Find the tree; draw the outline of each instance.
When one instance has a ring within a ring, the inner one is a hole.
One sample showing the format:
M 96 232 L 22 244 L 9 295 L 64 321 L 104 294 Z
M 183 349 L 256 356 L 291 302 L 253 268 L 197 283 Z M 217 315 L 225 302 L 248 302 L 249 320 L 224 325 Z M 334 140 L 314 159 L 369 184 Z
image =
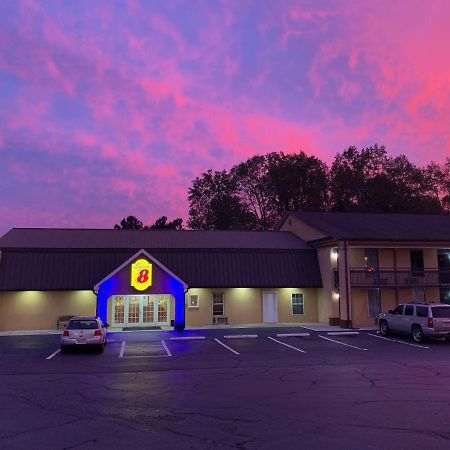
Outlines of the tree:
M 327 166 L 319 159 L 314 156 L 309 156 L 301 151 L 294 154 L 274 153 L 267 154 L 268 178 L 269 195 L 275 207 L 274 213 L 279 221 L 288 210 L 303 210 L 318 211 L 326 209 L 328 193 L 328 175 Z
M 255 229 L 257 221 L 255 216 L 240 199 L 238 189 L 235 178 L 224 170 L 222 171 L 215 171 L 209 170 L 194 180 L 192 187 L 188 189 L 189 212 L 188 224 L 191 229 Z
M 170 229 L 181 230 L 182 228 L 182 224 L 183 220 L 181 218 L 177 218 L 172 221 L 168 222 L 167 220 L 168 220 L 166 216 L 161 216 L 160 218 L 156 220 L 154 224 L 150 226 L 150 229 Z
M 253 215 L 258 223 L 257 228 L 263 230 L 272 228 L 277 221 L 278 217 L 273 208 L 274 204 L 273 200 L 269 194 L 270 189 L 269 184 L 267 161 L 267 156 L 257 155 L 235 166 L 231 170 L 231 175 L 235 180 L 239 196 L 242 202 Z
M 428 164 L 423 170 L 426 185 L 428 186 L 428 195 L 440 203 L 442 210 L 446 212 L 450 212 L 450 158 L 447 158 L 445 163 L 441 165 L 433 161 Z
M 341 154 L 337 154 L 330 170 L 330 206 L 332 210 L 343 211 L 386 212 L 431 213 L 438 213 L 443 211 L 441 205 L 429 186 L 430 174 L 424 169 L 419 168 L 409 161 L 405 155 L 394 157 L 388 156 L 384 146 L 375 145 L 358 151 L 355 147 L 350 147 Z
M 120 225 L 118 224 L 114 225 L 114 229 L 132 229 L 141 230 L 146 228 L 141 221 L 134 216 L 131 216 L 131 215 L 121 220 Z

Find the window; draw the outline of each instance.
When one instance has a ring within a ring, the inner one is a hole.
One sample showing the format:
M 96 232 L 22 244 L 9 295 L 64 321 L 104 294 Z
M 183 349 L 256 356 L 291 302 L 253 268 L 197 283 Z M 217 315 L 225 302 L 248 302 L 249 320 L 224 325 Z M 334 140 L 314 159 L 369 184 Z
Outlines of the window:
M 413 314 L 413 309 L 414 309 L 413 305 L 406 305 L 404 313 L 404 315 L 408 316 L 412 316 Z
M 166 295 L 160 295 L 158 299 L 158 310 L 157 308 L 158 314 L 158 322 L 159 322 L 163 323 L 168 321 L 168 315 L 167 317 L 168 309 L 168 299 Z
M 213 316 L 224 316 L 224 293 L 212 293 L 212 302 Z
M 124 299 L 122 296 L 119 296 L 115 298 L 114 307 L 114 322 L 118 324 L 120 323 L 124 323 L 124 314 L 125 310 Z
M 438 267 L 443 269 L 447 269 L 450 268 L 450 249 L 439 249 L 437 250 L 438 262 Z
M 133 297 L 129 297 L 128 304 L 128 323 L 139 323 L 140 319 L 140 301 L 139 297 L 135 296 L 131 296 Z
M 433 306 L 432 309 L 432 317 L 435 318 L 450 318 L 450 308 L 447 306 Z
M 404 305 L 400 305 L 396 307 L 392 312 L 393 315 L 401 315 L 403 312 Z
M 369 248 L 365 249 L 365 270 L 369 272 L 373 272 L 378 271 L 379 267 L 378 253 L 378 249 L 372 248 Z
M 192 294 L 190 295 L 189 296 L 188 303 L 188 307 L 191 308 L 198 308 L 199 306 L 199 295 L 197 294 Z
M 153 297 L 148 296 L 144 296 L 143 301 L 143 322 L 145 323 L 149 323 L 154 321 L 154 302 Z
M 443 303 L 450 304 L 450 289 L 446 288 L 440 288 L 440 302 Z
M 368 316 L 374 318 L 378 316 L 378 315 L 381 311 L 381 307 L 380 290 L 378 289 L 368 289 Z
M 450 249 L 438 249 L 437 252 L 438 257 L 439 279 L 440 284 L 450 284 Z M 441 294 L 441 303 L 442 301 L 442 292 Z
M 428 317 L 428 307 L 424 306 L 416 306 L 416 315 L 419 317 Z
M 292 293 L 291 298 L 292 310 L 292 314 L 295 315 L 303 315 L 304 313 L 304 299 L 303 294 L 299 293 Z
M 424 267 L 423 250 L 410 250 L 410 255 L 411 269 L 414 270 L 423 271 Z

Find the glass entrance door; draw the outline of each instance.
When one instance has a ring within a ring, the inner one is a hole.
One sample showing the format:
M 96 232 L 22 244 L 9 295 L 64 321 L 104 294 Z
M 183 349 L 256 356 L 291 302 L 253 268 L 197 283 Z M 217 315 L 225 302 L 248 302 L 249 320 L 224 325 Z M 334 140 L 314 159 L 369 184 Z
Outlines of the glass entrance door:
M 159 295 L 139 295 L 117 296 L 112 296 L 112 322 L 113 326 L 134 326 L 157 325 L 168 325 L 170 314 L 170 295 L 165 294 Z

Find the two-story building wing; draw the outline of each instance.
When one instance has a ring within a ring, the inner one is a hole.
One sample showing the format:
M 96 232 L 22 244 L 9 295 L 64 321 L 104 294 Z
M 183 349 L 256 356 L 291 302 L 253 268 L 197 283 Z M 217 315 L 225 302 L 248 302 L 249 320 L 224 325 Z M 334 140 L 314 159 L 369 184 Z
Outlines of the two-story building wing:
M 306 212 L 289 212 L 285 217 L 280 229 L 295 233 L 316 249 L 321 273 L 323 288 L 318 290 L 318 318 L 320 322 L 358 327 L 372 325 L 379 312 L 388 310 L 405 301 L 426 301 L 450 303 L 450 215 L 442 215 L 370 213 Z

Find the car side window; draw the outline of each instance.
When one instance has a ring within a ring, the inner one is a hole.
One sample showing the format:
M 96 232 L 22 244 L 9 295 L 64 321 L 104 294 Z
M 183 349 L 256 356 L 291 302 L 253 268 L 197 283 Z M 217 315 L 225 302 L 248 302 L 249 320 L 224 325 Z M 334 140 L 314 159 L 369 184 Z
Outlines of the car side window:
M 428 308 L 425 306 L 416 306 L 416 315 L 419 317 L 428 317 Z
M 404 315 L 411 316 L 413 315 L 413 307 L 414 309 L 413 305 L 406 305 Z
M 392 312 L 393 315 L 401 315 L 403 312 L 403 305 L 400 305 L 396 307 Z

